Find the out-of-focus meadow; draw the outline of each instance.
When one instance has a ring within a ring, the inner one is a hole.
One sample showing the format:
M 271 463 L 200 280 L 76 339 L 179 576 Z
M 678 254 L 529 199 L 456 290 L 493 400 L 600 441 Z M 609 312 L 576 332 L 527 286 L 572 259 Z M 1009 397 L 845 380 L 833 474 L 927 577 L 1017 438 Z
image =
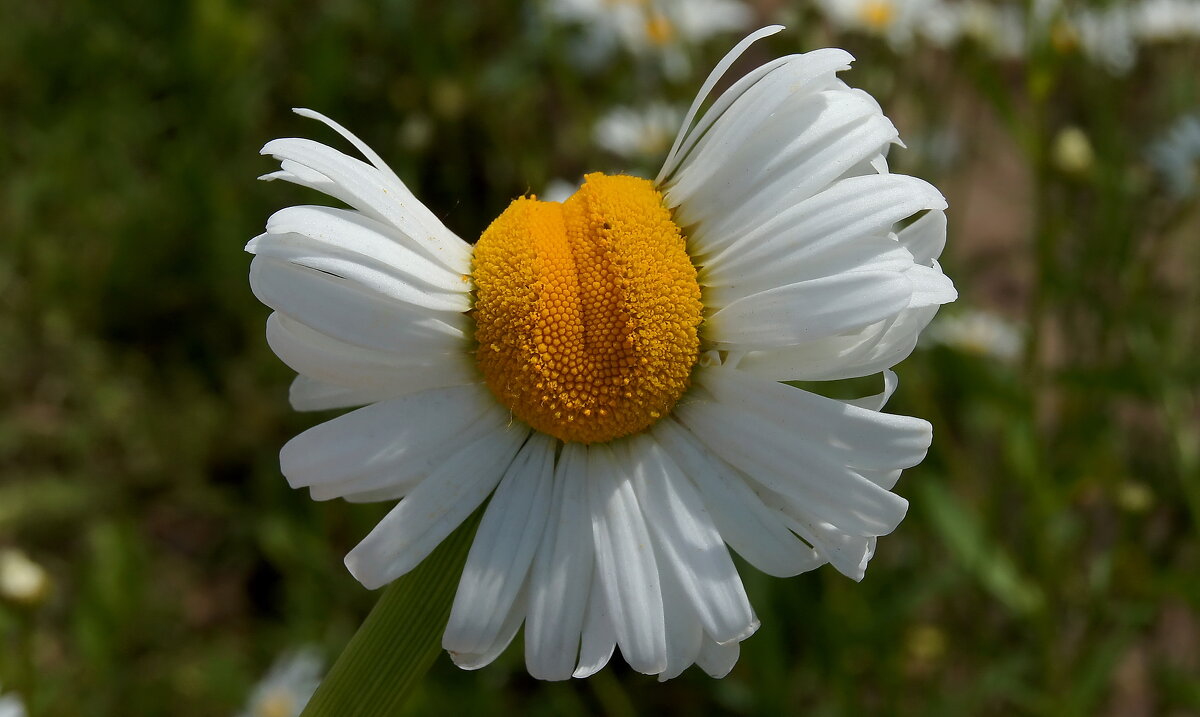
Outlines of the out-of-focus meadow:
M 932 453 L 897 486 L 912 503 L 907 520 L 884 540 L 861 585 L 827 568 L 784 581 L 741 569 L 762 624 L 730 677 L 716 682 L 694 670 L 662 686 L 616 660 L 592 680 L 542 684 L 525 675 L 518 645 L 481 672 L 458 672 L 443 655 L 411 701 L 411 714 L 1200 715 L 1200 539 L 1200 3 L 1174 0 L 1078 5 L 897 0 L 669 1 L 652 17 L 634 1 L 245 3 L 234 0 L 100 3 L 0 0 L 0 486 L 0 694 L 18 697 L 35 716 L 279 714 L 255 687 L 281 655 L 308 647 L 310 681 L 336 657 L 375 599 L 342 568 L 342 557 L 390 506 L 315 503 L 280 477 L 276 453 L 287 438 L 325 417 L 292 413 L 285 396 L 291 376 L 262 338 L 267 310 L 250 295 L 243 245 L 278 207 L 326 200 L 302 188 L 254 181 L 274 165 L 256 152 L 271 137 L 306 136 L 343 146 L 332 132 L 287 110 L 308 106 L 341 121 L 374 147 L 454 232 L 473 239 L 516 195 L 559 192 L 591 169 L 653 174 L 707 70 L 747 29 L 781 20 L 789 29 L 752 50 L 739 67 L 776 54 L 839 44 L 859 58 L 843 79 L 876 95 L 908 144 L 891 155 L 892 168 L 932 180 L 950 200 L 950 239 L 942 263 L 961 291 L 904 364 L 892 410 L 926 417 L 936 426 Z

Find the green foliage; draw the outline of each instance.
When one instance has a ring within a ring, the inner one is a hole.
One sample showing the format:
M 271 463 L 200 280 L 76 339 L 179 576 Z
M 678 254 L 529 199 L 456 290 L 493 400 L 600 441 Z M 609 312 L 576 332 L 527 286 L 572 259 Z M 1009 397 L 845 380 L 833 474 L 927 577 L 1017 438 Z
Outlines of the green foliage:
M 579 33 L 548 25 L 531 3 L 300 3 L 202 0 L 174 3 L 0 2 L 0 347 L 0 544 L 18 546 L 50 572 L 51 594 L 37 607 L 0 602 L 0 687 L 23 695 L 33 716 L 233 715 L 278 652 L 316 643 L 333 662 L 376 600 L 345 572 L 340 559 L 389 507 L 319 503 L 289 489 L 278 473 L 277 450 L 289 437 L 324 417 L 292 414 L 285 402 L 290 373 L 270 353 L 261 335 L 267 311 L 249 294 L 243 245 L 278 207 L 325 200 L 299 188 L 253 181 L 274 167 L 255 153 L 270 138 L 301 135 L 339 144 L 333 133 L 286 110 L 306 105 L 340 120 L 376 149 L 451 229 L 471 239 L 514 197 L 598 168 L 653 172 L 655 159 L 623 160 L 599 150 L 590 129 L 606 108 L 661 99 L 686 103 L 731 37 L 690 49 L 701 76 L 675 80 L 625 56 L 586 71 L 571 63 Z M 924 347 L 898 368 L 902 383 L 890 410 L 926 417 L 936 426 L 932 452 L 898 484 L 914 508 L 895 535 L 885 537 L 861 585 L 825 569 L 784 581 L 741 569 L 762 624 L 730 677 L 714 682 L 693 670 L 665 685 L 629 671 L 618 659 L 590 681 L 546 685 L 525 675 L 520 642 L 486 670 L 462 673 L 443 655 L 410 695 L 408 714 L 1054 715 L 1200 712 L 1200 542 L 1200 334 L 1198 203 L 1168 198 L 1144 159 L 1144 147 L 1178 114 L 1200 108 L 1195 44 L 1145 50 L 1130 74 L 1115 77 L 1072 52 L 1039 45 L 1024 62 L 918 48 L 899 56 L 870 40 L 849 38 L 858 62 L 843 78 L 876 94 L 913 149 L 893 154 L 894 167 L 933 180 L 950 199 L 950 241 L 944 263 L 968 304 L 1005 314 L 1025 330 L 1024 356 L 1008 361 L 943 345 Z M 793 8 L 793 29 L 765 44 L 778 53 L 828 44 L 809 11 Z M 1081 129 L 1095 149 L 1091 165 L 1069 171 L 1055 161 L 1055 140 L 1067 126 Z M 950 160 L 935 148 L 947 133 L 960 149 Z

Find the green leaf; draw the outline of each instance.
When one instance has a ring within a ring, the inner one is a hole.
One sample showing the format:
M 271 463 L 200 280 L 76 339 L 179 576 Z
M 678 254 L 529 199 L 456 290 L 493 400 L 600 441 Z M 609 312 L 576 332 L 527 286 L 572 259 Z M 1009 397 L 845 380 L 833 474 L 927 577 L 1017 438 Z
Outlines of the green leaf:
M 412 688 L 433 663 L 440 651 L 440 639 L 448 619 L 452 601 L 481 513 L 477 512 L 444 540 L 434 552 L 409 573 L 390 584 L 343 652 L 311 699 L 301 717 L 318 717 L 348 715 L 367 717 L 397 714 Z
M 961 565 L 988 591 L 1011 610 L 1019 614 L 1028 614 L 1043 609 L 1045 600 L 1042 591 L 1022 574 L 1008 553 L 987 535 L 977 515 L 940 484 L 931 481 L 922 484 L 920 500 L 931 520 L 932 526 Z

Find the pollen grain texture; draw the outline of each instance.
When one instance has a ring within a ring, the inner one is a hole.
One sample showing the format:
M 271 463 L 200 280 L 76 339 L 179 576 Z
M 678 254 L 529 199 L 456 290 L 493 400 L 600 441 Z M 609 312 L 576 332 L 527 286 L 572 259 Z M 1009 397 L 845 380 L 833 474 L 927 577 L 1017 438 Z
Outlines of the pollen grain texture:
M 683 236 L 650 181 L 634 177 L 591 174 L 577 193 L 561 204 L 522 197 L 514 201 L 485 231 L 474 248 L 476 360 L 491 391 L 520 419 L 540 431 L 568 442 L 601 443 L 641 431 L 667 415 L 687 387 L 698 352 L 702 308 L 696 272 L 687 255 Z

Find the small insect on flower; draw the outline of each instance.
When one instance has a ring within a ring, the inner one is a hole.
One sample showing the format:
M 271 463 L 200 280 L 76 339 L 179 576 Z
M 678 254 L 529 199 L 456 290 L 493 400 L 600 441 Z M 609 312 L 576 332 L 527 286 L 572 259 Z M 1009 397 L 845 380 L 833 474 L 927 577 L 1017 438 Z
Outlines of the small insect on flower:
M 519 197 L 471 245 L 452 234 L 366 145 L 333 121 L 304 109 L 343 135 L 368 162 L 305 139 L 275 139 L 262 149 L 283 164 L 269 176 L 324 191 L 353 209 L 300 206 L 283 209 L 250 244 L 252 290 L 271 309 L 266 338 L 276 353 L 299 373 L 290 396 L 301 411 L 367 405 L 307 431 L 282 448 L 281 469 L 293 487 L 308 487 L 315 499 L 402 500 L 345 559 L 350 572 L 370 589 L 382 586 L 411 570 L 478 507 L 488 501 L 459 585 L 442 644 L 461 668 L 476 669 L 494 660 L 524 624 L 527 670 L 544 680 L 588 676 L 605 665 L 616 647 L 635 670 L 669 679 L 695 663 L 715 677 L 731 670 L 744 640 L 760 626 L 726 546 L 769 575 L 792 576 L 828 563 L 855 580 L 862 578 L 878 537 L 896 529 L 908 502 L 891 491 L 902 470 L 922 461 L 932 437 L 927 421 L 880 412 L 897 383 L 890 368 L 911 353 L 919 333 L 956 291 L 935 260 L 945 241 L 945 200 L 928 182 L 888 172 L 885 155 L 898 133 L 871 97 L 837 79 L 853 58 L 831 48 L 772 60 L 733 83 L 702 115 L 698 108 L 748 45 L 783 28 L 775 26 L 750 34 L 722 60 L 701 88 L 655 180 L 592 173 L 563 203 Z M 833 400 L 780 382 L 840 379 L 882 374 L 883 392 L 856 400 Z

